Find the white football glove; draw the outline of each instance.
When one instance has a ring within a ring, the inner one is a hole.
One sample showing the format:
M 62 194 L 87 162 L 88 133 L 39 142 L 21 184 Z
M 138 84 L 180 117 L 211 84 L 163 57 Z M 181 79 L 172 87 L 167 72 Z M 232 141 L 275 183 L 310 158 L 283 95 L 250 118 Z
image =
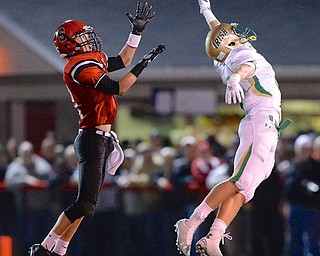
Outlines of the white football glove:
M 211 0 L 198 0 L 198 3 L 200 8 L 200 12 L 201 14 L 206 10 L 211 10 L 210 1 Z
M 225 97 L 225 101 L 228 105 L 229 104 L 235 103 L 233 104 L 239 103 L 243 100 L 244 96 L 244 92 L 239 82 L 240 82 L 240 75 L 238 74 L 233 74 L 227 82 Z

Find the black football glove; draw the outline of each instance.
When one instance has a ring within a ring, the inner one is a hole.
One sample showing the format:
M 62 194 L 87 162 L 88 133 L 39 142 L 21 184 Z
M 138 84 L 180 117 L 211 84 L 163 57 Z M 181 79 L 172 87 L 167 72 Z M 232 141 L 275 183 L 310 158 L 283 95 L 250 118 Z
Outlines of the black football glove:
M 148 22 L 154 17 L 155 13 L 155 12 L 152 11 L 152 6 L 148 6 L 148 5 L 147 1 L 144 5 L 140 2 L 137 3 L 136 14 L 134 18 L 130 13 L 126 13 L 127 17 L 128 17 L 130 22 L 132 25 L 132 33 L 136 35 L 141 35 L 142 32 L 145 28 Z
M 143 56 L 143 57 L 137 65 L 133 67 L 133 68 L 130 72 L 136 76 L 137 77 L 139 76 L 145 67 L 147 67 L 147 65 L 158 57 L 158 55 L 162 53 L 165 49 L 165 44 L 160 44 L 162 45 L 158 45 L 155 49 L 154 47 L 150 52 Z
M 155 49 L 154 47 L 150 52 L 143 56 L 143 57 L 140 62 L 144 64 L 146 66 L 151 62 L 158 57 L 158 55 L 162 53 L 165 49 L 165 44 L 160 44 L 162 45 L 158 45 Z

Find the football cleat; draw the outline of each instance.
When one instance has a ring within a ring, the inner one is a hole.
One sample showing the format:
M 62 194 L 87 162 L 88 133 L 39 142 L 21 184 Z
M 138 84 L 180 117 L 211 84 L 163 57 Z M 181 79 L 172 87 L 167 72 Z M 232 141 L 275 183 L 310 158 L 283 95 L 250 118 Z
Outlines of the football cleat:
M 201 254 L 199 255 L 204 256 L 223 256 L 219 247 L 221 239 L 223 245 L 225 236 L 228 240 L 232 240 L 232 238 L 229 234 L 229 233 L 224 234 L 222 230 L 212 230 L 208 235 L 200 239 L 196 244 L 196 252 Z
M 51 252 L 50 256 L 62 256 L 54 252 Z
M 29 249 L 29 256 L 49 256 L 51 255 L 49 250 L 45 249 L 42 245 L 38 244 L 36 244 L 32 245 Z
M 178 251 L 182 254 L 186 256 L 190 256 L 191 247 L 193 236 L 194 233 L 197 227 L 190 225 L 188 225 L 187 219 L 181 219 L 174 225 L 175 227 L 175 231 L 177 234 L 176 244 Z

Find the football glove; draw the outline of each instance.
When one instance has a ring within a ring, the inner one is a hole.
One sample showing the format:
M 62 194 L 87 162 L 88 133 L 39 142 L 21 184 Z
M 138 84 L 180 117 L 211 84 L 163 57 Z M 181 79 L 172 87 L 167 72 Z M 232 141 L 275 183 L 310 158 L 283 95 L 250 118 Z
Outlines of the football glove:
M 148 22 L 154 17 L 155 13 L 155 12 L 152 11 L 152 6 L 148 6 L 148 5 L 147 1 L 144 5 L 140 2 L 137 3 L 136 11 L 136 15 L 133 17 L 128 11 L 126 14 L 129 20 L 132 25 L 132 33 L 136 35 L 141 35 L 142 32 L 145 28 Z
M 138 64 L 134 66 L 130 72 L 136 76 L 137 77 L 139 76 L 145 67 L 147 67 L 147 65 L 158 57 L 158 55 L 162 53 L 165 49 L 165 44 L 160 44 L 162 45 L 158 45 L 155 49 L 154 47 L 150 52 L 143 56 L 143 57 Z
M 240 82 L 240 75 L 236 74 L 233 74 L 227 82 L 225 97 L 225 102 L 228 104 L 232 104 L 232 103 L 236 104 L 238 102 L 240 104 L 244 97 L 244 92 L 239 82 Z
M 161 44 L 157 47 L 152 49 L 152 50 L 142 57 L 138 64 L 133 67 L 130 72 L 136 76 L 137 77 L 140 75 L 144 68 L 148 66 L 148 64 L 156 59 L 160 53 L 162 53 L 165 49 L 166 48 L 164 44 Z
M 141 62 L 146 66 L 151 62 L 157 58 L 159 54 L 161 54 L 165 49 L 165 44 L 160 44 L 162 45 L 158 45 L 155 49 L 154 47 L 150 52 L 143 56 L 143 57 L 140 62 Z
M 198 3 L 200 8 L 200 12 L 201 14 L 206 10 L 211 10 L 210 1 L 211 0 L 198 0 Z

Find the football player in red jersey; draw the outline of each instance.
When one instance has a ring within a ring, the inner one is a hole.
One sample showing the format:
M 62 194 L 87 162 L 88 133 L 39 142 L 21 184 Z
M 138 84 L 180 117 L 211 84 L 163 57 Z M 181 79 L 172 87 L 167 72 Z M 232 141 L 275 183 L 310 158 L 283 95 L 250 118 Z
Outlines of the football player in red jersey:
M 68 60 L 64 69 L 63 79 L 71 96 L 74 107 L 78 110 L 80 118 L 79 125 L 79 132 L 74 143 L 75 150 L 79 163 L 80 174 L 77 198 L 69 207 L 62 212 L 57 221 L 42 243 L 31 246 L 29 250 L 29 256 L 65 255 L 69 244 L 84 217 L 89 217 L 93 216 L 106 171 L 113 175 L 123 160 L 123 153 L 116 135 L 110 128 L 116 117 L 118 107 L 115 95 L 123 95 L 129 90 L 145 67 L 157 57 L 165 48 L 164 44 L 160 45 L 152 50 L 142 58 L 140 62 L 118 81 L 110 79 L 109 73 L 129 66 L 141 39 L 141 34 L 147 24 L 154 16 L 152 6 L 138 2 L 135 17 L 128 13 L 126 14 L 132 26 L 132 30 L 125 45 L 117 57 L 109 57 L 101 50 L 102 42 L 91 27 L 79 21 L 69 20 L 60 25 L 54 34 L 53 42 L 61 58 Z

